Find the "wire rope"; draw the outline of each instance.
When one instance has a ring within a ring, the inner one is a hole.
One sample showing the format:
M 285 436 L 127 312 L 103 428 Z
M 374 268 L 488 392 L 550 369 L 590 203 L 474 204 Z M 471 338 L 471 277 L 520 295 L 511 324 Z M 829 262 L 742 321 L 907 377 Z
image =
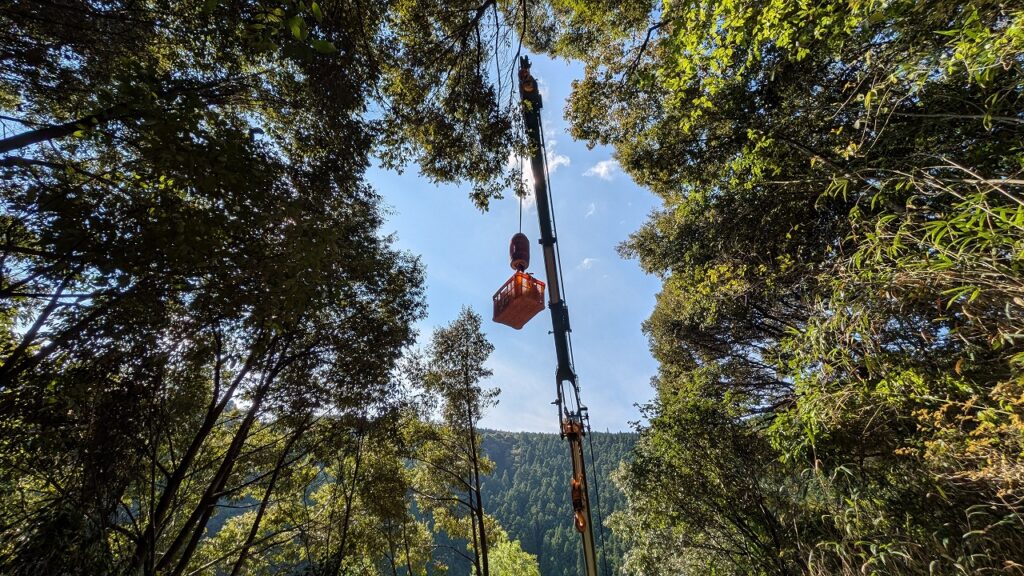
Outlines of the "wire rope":
M 541 145 L 541 156 L 544 170 L 545 186 L 549 197 L 548 208 L 552 224 L 552 231 L 555 238 L 555 251 L 558 279 L 561 286 L 562 300 L 566 301 L 566 295 L 564 277 L 561 263 L 560 252 L 557 242 L 558 235 L 557 226 L 557 221 L 555 213 L 553 192 L 551 187 L 550 170 L 547 159 L 546 137 L 544 131 L 542 119 L 538 118 L 538 128 Z
M 603 573 L 608 576 L 609 572 L 605 539 L 605 528 L 603 522 L 603 515 L 600 496 L 601 492 L 601 478 L 600 469 L 594 455 L 593 440 L 593 434 L 591 429 L 588 415 L 586 424 L 591 462 L 594 474 L 595 500 L 598 524 L 601 549 L 603 551 L 602 560 Z
M 517 196 L 519 200 L 519 233 L 522 233 L 523 204 L 522 182 L 522 178 L 524 167 L 523 159 L 520 155 L 519 162 L 519 173 L 520 185 L 516 188 L 518 189 Z
M 603 514 L 600 499 L 601 488 L 600 471 L 594 454 L 593 443 L 593 435 L 590 425 L 589 414 L 585 414 L 585 421 L 591 463 L 594 473 L 595 502 L 598 522 L 601 548 L 604 552 L 602 556 L 602 570 L 605 575 L 609 574 L 605 536 L 605 528 L 603 524 Z M 565 283 L 559 248 L 557 242 L 558 236 L 550 174 L 547 158 L 546 140 L 543 128 L 543 122 L 539 121 L 539 132 L 544 170 L 545 183 L 549 198 L 549 209 L 552 225 L 552 230 L 556 240 L 554 248 L 556 260 L 558 278 L 561 289 L 563 304 L 565 300 Z M 579 384 L 575 369 L 575 361 L 571 334 L 571 330 L 567 335 L 567 340 L 570 365 L 573 376 L 573 399 L 575 406 L 575 412 L 582 420 L 584 416 L 584 408 L 581 401 Z

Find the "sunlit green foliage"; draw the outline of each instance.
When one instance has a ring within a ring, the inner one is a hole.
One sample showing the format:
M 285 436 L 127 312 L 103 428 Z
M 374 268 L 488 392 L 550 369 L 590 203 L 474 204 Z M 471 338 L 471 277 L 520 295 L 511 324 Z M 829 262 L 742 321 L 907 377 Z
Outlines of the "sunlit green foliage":
M 616 524 L 634 538 L 633 569 L 671 573 L 888 574 L 1017 573 L 1024 542 L 1022 494 L 1022 247 L 1024 243 L 1024 103 L 1024 10 L 1007 3 L 930 1 L 762 2 L 638 2 L 616 9 L 601 1 L 554 2 L 546 13 L 548 37 L 533 39 L 538 46 L 584 60 L 587 76 L 576 84 L 567 114 L 576 137 L 612 145 L 626 172 L 661 196 L 665 205 L 622 248 L 665 282 L 646 327 L 661 370 L 636 460 L 620 477 L 633 506 Z
M 490 573 L 496 576 L 540 576 L 536 556 L 523 551 L 518 541 L 504 541 L 497 544 L 490 552 Z
M 397 384 L 394 368 L 421 313 L 421 269 L 381 236 L 378 198 L 362 178 L 374 154 L 393 168 L 414 164 L 433 181 L 469 181 L 482 208 L 506 183 L 516 115 L 508 53 L 517 27 L 528 45 L 585 62 L 567 111 L 575 137 L 612 146 L 625 169 L 665 203 L 622 249 L 665 283 L 646 328 L 661 368 L 635 458 L 618 476 L 631 506 L 611 522 L 633 545 L 626 569 L 650 574 L 1020 574 L 1023 548 L 1024 247 L 1024 11 L 1012 4 L 982 1 L 714 2 L 510 2 L 237 0 L 7 1 L 0 9 L 0 453 L 0 572 L 15 574 L 322 572 L 420 574 L 436 568 L 428 526 L 412 517 L 406 496 L 412 490 L 436 527 L 470 540 L 504 542 L 503 533 L 482 511 L 476 422 L 489 397 L 479 385 L 489 349 L 470 330 L 443 338 L 415 391 Z M 443 422 L 423 422 L 433 405 Z
M 393 419 L 408 409 L 393 372 L 423 311 L 420 264 L 381 236 L 379 198 L 363 178 L 374 154 L 394 166 L 417 165 L 433 180 L 473 182 L 473 200 L 483 208 L 504 185 L 506 159 L 518 138 L 510 131 L 516 104 L 497 95 L 491 55 L 507 41 L 501 11 L 479 11 L 477 3 L 258 0 L 24 1 L 0 5 L 0 472 L 0 572 L 7 574 L 132 574 L 269 571 L 274 564 L 328 572 L 350 565 L 421 573 L 429 560 L 429 538 L 407 514 L 405 448 L 387 441 L 401 436 Z M 207 528 L 233 505 L 246 511 L 214 535 Z

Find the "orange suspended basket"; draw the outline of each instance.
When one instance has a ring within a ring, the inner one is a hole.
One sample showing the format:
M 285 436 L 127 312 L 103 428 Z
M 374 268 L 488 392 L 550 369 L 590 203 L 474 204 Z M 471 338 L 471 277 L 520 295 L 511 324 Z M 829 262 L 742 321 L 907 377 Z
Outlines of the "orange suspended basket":
M 544 309 L 544 295 L 545 283 L 522 271 L 518 271 L 493 295 L 493 320 L 518 330 L 537 314 Z

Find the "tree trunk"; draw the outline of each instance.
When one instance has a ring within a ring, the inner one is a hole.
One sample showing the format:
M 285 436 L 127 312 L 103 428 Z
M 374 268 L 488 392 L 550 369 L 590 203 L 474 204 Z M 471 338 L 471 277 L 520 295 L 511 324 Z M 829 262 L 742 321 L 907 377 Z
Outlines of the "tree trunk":
M 135 566 L 145 574 L 155 574 L 157 569 L 154 565 L 156 544 L 159 535 L 164 529 L 163 524 L 179 488 L 186 477 L 195 458 L 212 431 L 238 386 L 254 366 L 254 354 L 250 354 L 239 373 L 233 380 L 221 399 L 214 398 L 201 425 L 163 489 L 159 501 L 155 507 L 135 553 Z M 218 358 L 218 364 L 222 361 Z
M 138 110 L 133 108 L 131 103 L 121 103 L 104 110 L 65 123 L 27 131 L 0 140 L 0 154 L 6 153 L 39 143 L 70 136 L 79 130 L 90 129 L 114 120 L 130 118 L 138 119 L 143 114 Z M 239 78 L 220 79 L 202 83 L 180 82 L 175 86 L 156 92 L 160 97 L 172 97 L 178 94 L 196 94 L 205 96 L 208 105 L 220 100 L 231 93 L 217 93 L 214 89 L 235 83 Z
M 78 130 L 90 128 L 101 123 L 105 123 L 114 117 L 110 113 L 116 109 L 111 109 L 102 113 L 85 117 L 66 123 L 28 131 L 0 140 L 0 153 L 6 153 L 35 144 L 69 136 Z
M 339 546 L 339 556 L 335 571 L 336 576 L 340 574 L 342 561 L 345 555 L 345 548 L 347 544 L 347 538 L 350 521 L 355 489 L 358 484 L 358 479 L 361 461 L 363 442 L 363 436 L 364 432 L 361 429 L 358 433 L 352 481 L 345 497 L 345 511 L 342 526 L 341 540 Z
M 403 540 L 405 555 L 406 565 L 408 572 L 409 576 L 413 576 L 414 572 L 411 563 L 409 544 L 408 534 L 407 529 L 407 519 L 403 519 L 402 528 L 403 536 Z
M 208 485 L 199 503 L 190 515 L 169 548 L 156 566 L 156 572 L 166 571 L 181 550 L 181 557 L 170 572 L 171 576 L 178 576 L 184 571 L 204 533 L 207 524 L 226 485 L 235 464 L 248 438 L 251 427 L 277 375 L 299 356 L 293 354 L 286 357 L 280 356 L 275 365 L 270 368 L 256 388 L 251 406 L 235 434 L 220 466 Z
M 243 567 L 248 558 L 249 551 L 255 541 L 262 520 L 270 500 L 278 478 L 285 466 L 293 444 L 306 432 L 307 421 L 304 421 L 296 432 L 290 436 L 278 459 L 262 499 L 255 518 L 237 559 L 232 568 L 231 576 L 239 576 L 242 572 Z
M 273 376 L 269 376 L 258 391 L 248 412 L 239 427 L 220 466 L 208 485 L 200 501 L 180 530 L 177 536 L 156 567 L 157 572 L 165 571 L 181 550 L 180 558 L 170 574 L 174 576 L 180 575 L 187 566 L 205 530 L 206 525 L 216 508 L 216 504 L 236 463 L 267 392 Z
M 480 545 L 483 567 L 483 576 L 489 576 L 488 553 L 488 545 L 486 537 L 484 522 L 484 516 L 480 483 L 479 456 L 476 445 L 475 430 L 475 425 L 473 421 L 473 415 L 472 406 L 467 400 L 467 405 L 469 421 L 469 430 L 471 453 L 471 457 L 473 465 L 473 475 L 476 505 L 476 514 L 479 527 L 480 541 Z

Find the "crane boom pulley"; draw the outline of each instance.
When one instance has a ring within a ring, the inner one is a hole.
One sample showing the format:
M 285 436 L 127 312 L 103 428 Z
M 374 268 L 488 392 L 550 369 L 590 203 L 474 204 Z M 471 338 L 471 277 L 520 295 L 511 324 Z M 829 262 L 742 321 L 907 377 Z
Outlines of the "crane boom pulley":
M 548 301 L 557 360 L 556 377 L 557 396 L 555 401 L 558 411 L 561 435 L 569 444 L 572 467 L 570 491 L 575 527 L 581 535 L 586 576 L 597 576 L 596 549 L 592 527 L 583 443 L 589 418 L 580 400 L 579 387 L 572 360 L 568 309 L 563 299 L 553 213 L 551 208 L 540 115 L 542 101 L 536 79 L 531 75 L 529 57 L 521 56 L 519 72 L 519 88 L 528 143 L 531 153 L 530 162 L 540 228 L 540 243 L 542 247 L 547 285 Z

